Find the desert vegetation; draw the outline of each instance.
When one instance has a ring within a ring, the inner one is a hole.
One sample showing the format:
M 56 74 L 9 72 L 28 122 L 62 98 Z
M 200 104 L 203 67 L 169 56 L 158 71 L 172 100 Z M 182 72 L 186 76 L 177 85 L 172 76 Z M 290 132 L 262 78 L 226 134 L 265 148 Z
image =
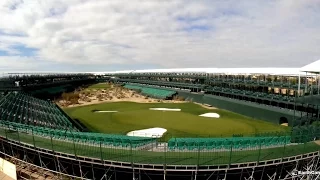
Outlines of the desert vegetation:
M 62 94 L 61 98 L 56 101 L 57 104 L 63 107 L 69 107 L 85 105 L 101 103 L 106 102 L 112 102 L 125 101 L 132 102 L 149 103 L 178 102 L 183 102 L 185 101 L 183 97 L 177 96 L 174 97 L 173 100 L 164 100 L 156 99 L 146 96 L 141 95 L 139 90 L 135 91 L 127 89 L 120 85 L 109 83 L 100 83 L 85 88 L 81 87 L 73 92 L 67 93 Z

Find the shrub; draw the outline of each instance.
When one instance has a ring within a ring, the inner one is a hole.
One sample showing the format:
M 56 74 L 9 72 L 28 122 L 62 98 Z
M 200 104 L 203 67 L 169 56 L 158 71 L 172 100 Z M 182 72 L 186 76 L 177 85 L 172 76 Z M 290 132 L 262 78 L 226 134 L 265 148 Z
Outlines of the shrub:
M 63 93 L 61 97 L 62 97 L 62 99 L 68 102 L 71 102 L 73 104 L 77 104 L 80 97 L 80 94 L 78 93 Z
M 181 96 L 175 96 L 174 95 L 173 100 L 180 101 L 185 101 L 185 98 Z
M 78 99 L 72 99 L 70 100 L 71 104 L 78 104 L 78 102 L 79 104 Z

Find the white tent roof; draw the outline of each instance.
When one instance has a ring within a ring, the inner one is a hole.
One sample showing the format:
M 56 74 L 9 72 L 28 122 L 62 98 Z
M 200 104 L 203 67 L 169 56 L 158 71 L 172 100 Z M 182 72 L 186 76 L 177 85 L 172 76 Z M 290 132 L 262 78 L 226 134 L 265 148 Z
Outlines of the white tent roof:
M 155 69 L 137 70 L 133 70 L 119 71 L 105 72 L 105 74 L 111 74 L 128 73 L 205 73 L 209 71 L 213 71 L 217 69 L 218 68 L 177 68 L 173 69 Z
M 318 60 L 305 66 L 301 68 L 300 67 L 300 71 L 304 72 L 319 73 L 320 73 L 320 60 Z
M 158 73 L 156 72 L 169 73 L 173 72 L 176 73 L 206 73 L 208 71 L 214 71 L 218 69 L 216 68 L 177 68 L 173 69 L 159 69 L 143 70 L 137 70 L 133 72 L 136 73 Z
M 136 70 L 124 70 L 120 71 L 98 72 L 44 72 L 21 72 L 20 73 L 41 74 L 45 74 L 62 73 L 66 74 L 77 73 L 91 73 L 97 75 L 111 74 L 128 73 L 205 73 L 228 74 L 238 74 L 245 75 L 256 74 L 277 75 L 296 76 L 301 75 L 305 76 L 306 72 L 315 73 L 320 73 L 320 60 L 319 60 L 300 68 L 278 68 L 274 67 L 264 68 L 185 68 L 163 69 L 158 69 Z M 9 72 L 5 73 L 2 73 L 8 75 Z M 13 73 L 19 73 L 19 72 L 10 72 Z
M 180 68 L 178 69 L 157 69 L 137 70 L 123 71 L 105 72 L 105 74 L 109 74 L 130 73 L 180 73 L 213 73 L 220 74 L 238 74 L 245 75 L 256 74 L 277 75 L 283 75 L 292 76 L 305 75 L 305 73 L 301 72 L 299 68 Z
M 130 73 L 131 73 L 135 71 L 136 70 L 123 70 L 121 71 L 115 71 L 101 72 L 92 72 L 95 74 L 100 74 L 98 75 L 103 74 L 118 74 L 125 73 L 123 74 Z
M 220 68 L 216 70 L 218 71 L 213 72 L 209 72 L 207 73 L 212 73 L 231 74 L 240 74 L 244 75 L 248 74 L 260 74 L 277 75 L 293 75 L 291 76 L 302 74 L 300 75 L 305 75 L 305 73 L 299 71 L 299 68 Z
M 109 72 L 105 72 L 105 74 L 131 73 L 202 73 L 231 74 L 239 74 L 243 75 L 258 74 L 274 75 L 293 76 L 298 76 L 300 75 L 305 76 L 306 72 L 315 73 L 320 73 L 320 60 L 319 60 L 300 68 L 279 68 L 275 67 L 263 68 L 186 68 L 164 69 L 157 69 L 137 70 L 119 71 Z M 308 74 L 310 75 L 308 76 L 314 76 L 312 75 Z

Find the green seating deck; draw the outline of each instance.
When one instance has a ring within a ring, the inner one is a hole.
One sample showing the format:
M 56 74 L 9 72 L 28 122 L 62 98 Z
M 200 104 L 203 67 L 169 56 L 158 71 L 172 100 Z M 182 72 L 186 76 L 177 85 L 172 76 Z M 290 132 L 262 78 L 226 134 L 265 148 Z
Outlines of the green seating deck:
M 236 95 L 250 97 L 254 98 L 258 98 L 262 99 L 279 101 L 290 102 L 294 102 L 294 96 L 277 94 L 271 94 L 263 92 L 257 92 L 245 90 L 235 89 L 230 88 L 226 88 L 214 86 L 215 87 L 207 88 L 206 91 L 208 92 L 212 92 L 228 94 L 238 96 Z
M 173 96 L 177 92 L 170 90 L 157 89 L 155 88 L 143 87 L 135 85 L 125 84 L 127 85 L 124 85 L 125 88 L 133 90 L 141 90 L 141 94 L 155 98 L 161 99 L 165 99 Z
M 174 87 L 181 88 L 197 88 L 201 89 L 205 86 L 202 84 L 198 84 L 188 83 L 172 81 L 157 81 L 151 80 L 133 79 L 119 79 L 117 80 L 121 82 L 136 83 L 147 84 L 151 85 L 164 86 Z
M 278 136 L 274 137 L 270 136 L 271 137 L 244 137 L 222 138 L 171 138 L 168 143 L 169 150 L 231 150 L 229 149 L 237 150 L 264 148 L 282 146 L 290 143 L 292 137 L 288 136 Z
M 116 147 L 128 147 L 137 148 L 155 142 L 155 138 L 143 137 L 138 137 L 122 135 L 112 134 L 94 133 L 82 132 L 62 130 L 58 130 L 44 127 L 40 127 L 29 125 L 12 122 L 0 120 L 0 126 L 1 126 L 10 130 L 22 132 L 32 134 L 36 136 L 40 136 L 45 137 L 61 140 L 72 142 L 85 143 L 95 144 L 99 145 L 101 143 L 102 145 Z

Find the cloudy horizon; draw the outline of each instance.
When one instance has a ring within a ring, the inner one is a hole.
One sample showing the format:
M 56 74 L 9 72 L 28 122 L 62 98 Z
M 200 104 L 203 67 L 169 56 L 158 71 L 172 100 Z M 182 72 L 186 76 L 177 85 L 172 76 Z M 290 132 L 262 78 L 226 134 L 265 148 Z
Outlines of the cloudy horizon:
M 129 1 L 119 0 L 19 0 L 0 0 L 0 72 L 15 71 L 106 71 L 136 69 L 191 68 L 276 67 L 301 67 L 320 59 L 320 0 L 282 0 L 260 1 L 211 0 L 193 1 L 189 0 L 159 1 L 155 0 L 143 1 L 133 0 Z

